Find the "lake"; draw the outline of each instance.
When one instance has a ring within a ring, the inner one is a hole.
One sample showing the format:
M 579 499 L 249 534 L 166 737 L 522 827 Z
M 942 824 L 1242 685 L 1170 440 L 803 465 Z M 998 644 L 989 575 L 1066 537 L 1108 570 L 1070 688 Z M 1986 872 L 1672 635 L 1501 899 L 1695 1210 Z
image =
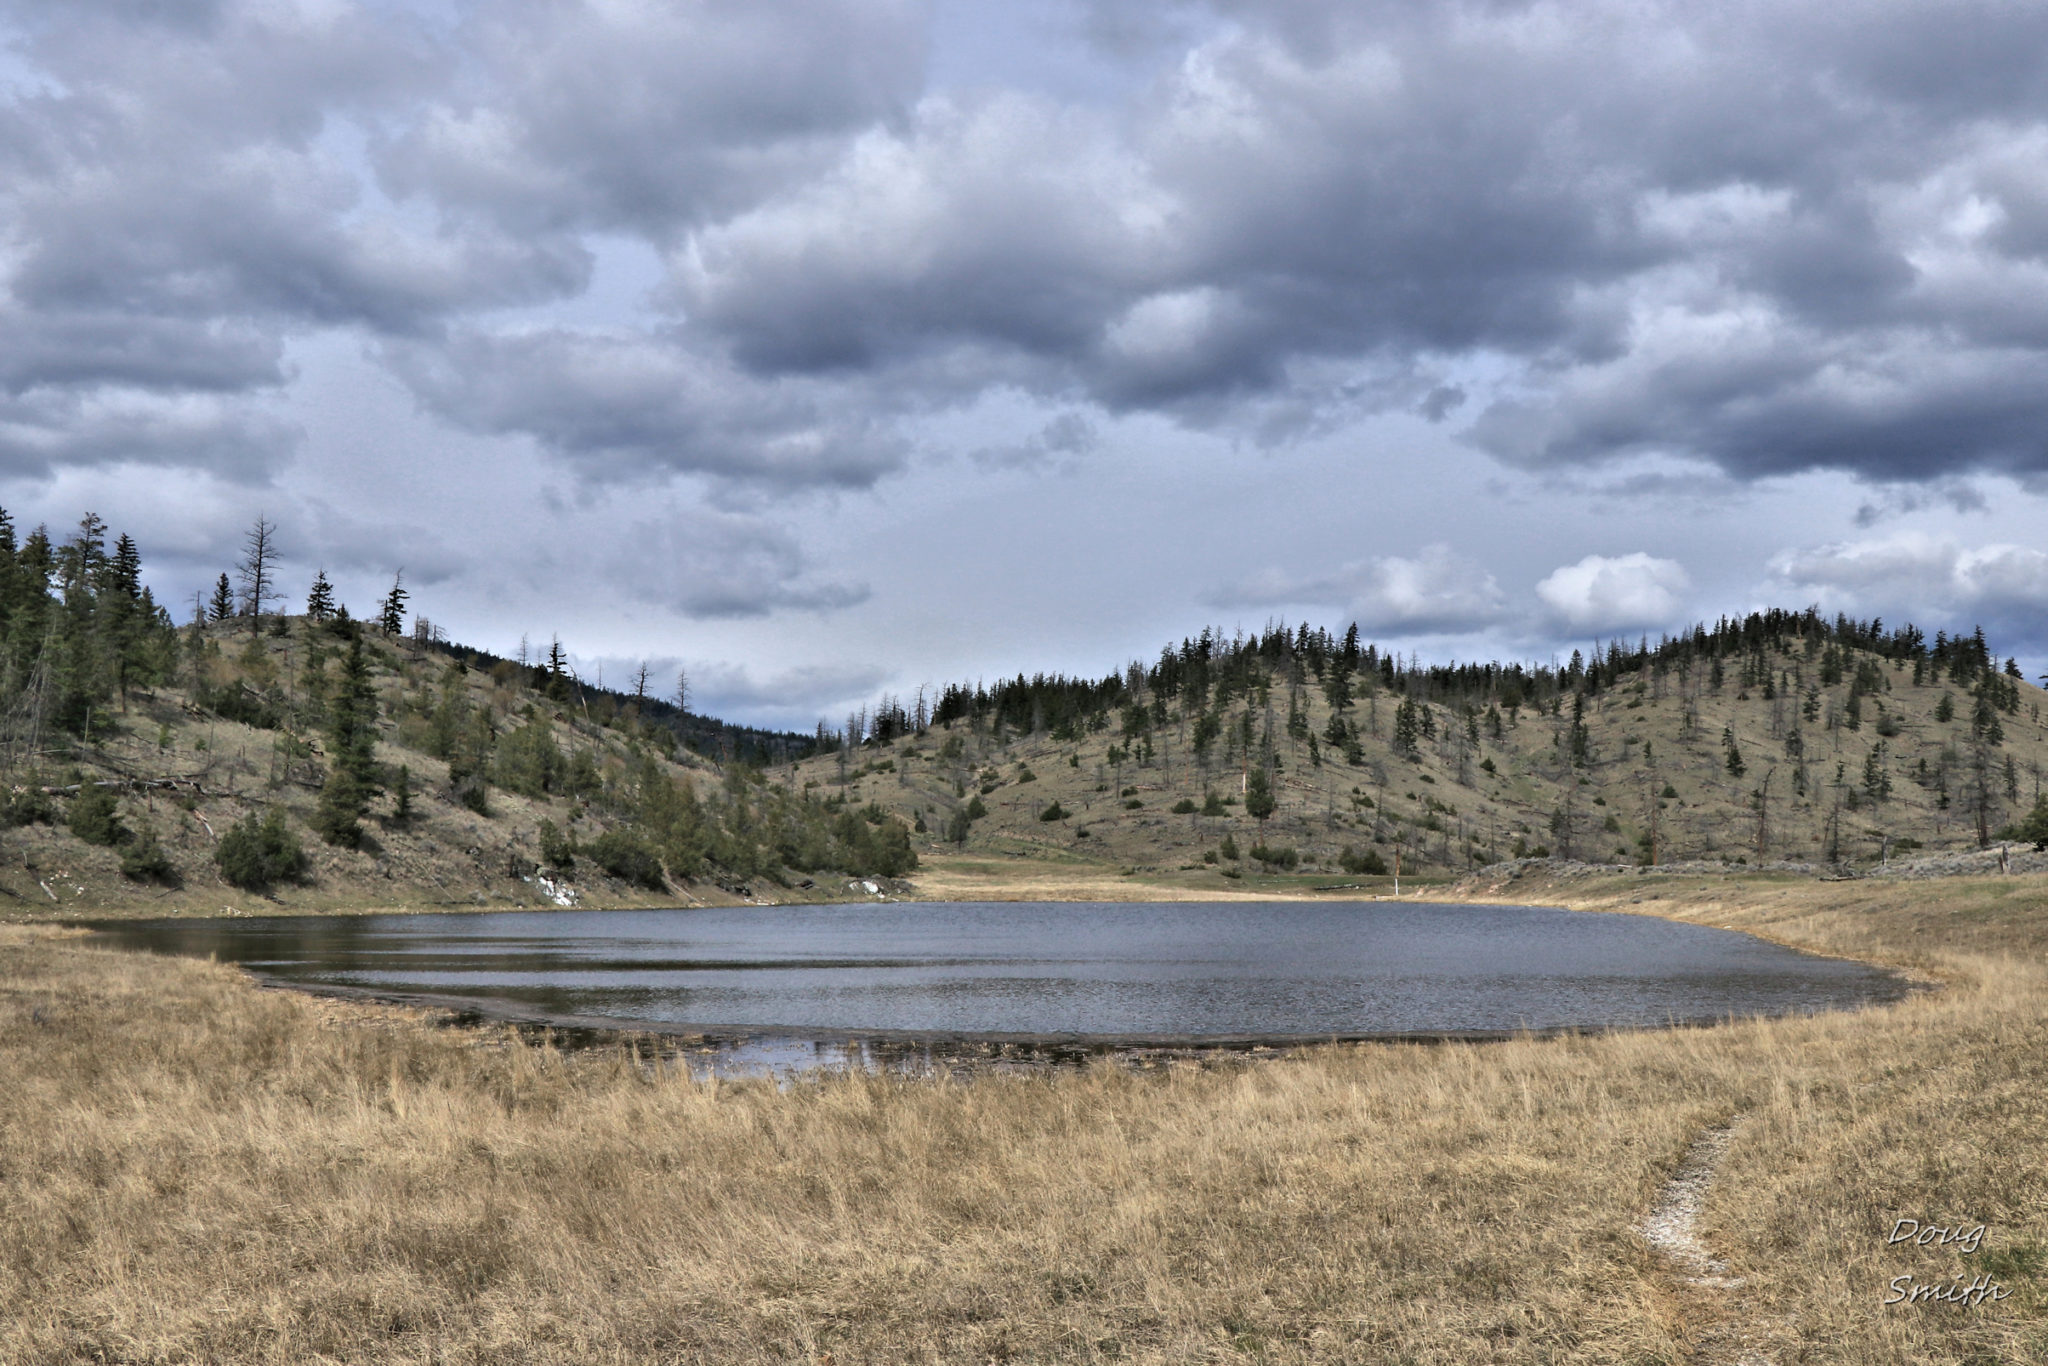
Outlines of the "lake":
M 125 947 L 218 958 L 279 984 L 455 1006 L 489 1018 L 577 1027 L 611 1027 L 719 1037 L 753 1067 L 801 1066 L 815 1056 L 847 1057 L 846 1042 L 976 1041 L 1045 1047 L 1230 1046 L 1381 1037 L 1489 1036 L 1507 1032 L 1657 1026 L 1853 1007 L 1904 995 L 1902 979 L 1864 964 L 1807 955 L 1738 933 L 1648 917 L 1529 907 L 1390 902 L 1230 903 L 915 903 L 679 909 L 149 920 L 95 923 L 99 936 Z

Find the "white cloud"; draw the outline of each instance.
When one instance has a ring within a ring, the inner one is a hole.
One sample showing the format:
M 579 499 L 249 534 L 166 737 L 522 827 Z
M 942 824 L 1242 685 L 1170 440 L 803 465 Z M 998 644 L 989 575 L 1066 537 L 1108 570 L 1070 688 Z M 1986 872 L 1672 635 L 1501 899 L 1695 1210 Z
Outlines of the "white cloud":
M 1782 587 L 1842 610 L 1903 610 L 1925 616 L 1974 612 L 2048 612 L 2048 552 L 2012 544 L 1993 544 L 1965 550 L 1954 541 L 1907 531 L 1894 536 L 1832 543 L 1784 552 L 1773 559 L 1771 569 Z
M 1672 625 L 1681 606 L 1680 595 L 1690 587 L 1689 577 L 1679 562 L 1636 552 L 1616 557 L 1589 555 L 1576 563 L 1559 567 L 1535 586 L 1536 594 L 1563 625 L 1580 630 L 1606 631 Z
M 1477 562 L 1454 553 L 1447 545 L 1428 545 L 1416 557 L 1388 556 L 1347 563 L 1326 576 L 1292 576 L 1271 568 L 1212 596 L 1213 604 L 1225 606 L 1280 606 L 1306 604 L 1341 607 L 1347 617 L 1368 630 L 1426 635 L 1453 634 L 1496 624 L 1505 617 L 1506 603 L 1495 577 Z

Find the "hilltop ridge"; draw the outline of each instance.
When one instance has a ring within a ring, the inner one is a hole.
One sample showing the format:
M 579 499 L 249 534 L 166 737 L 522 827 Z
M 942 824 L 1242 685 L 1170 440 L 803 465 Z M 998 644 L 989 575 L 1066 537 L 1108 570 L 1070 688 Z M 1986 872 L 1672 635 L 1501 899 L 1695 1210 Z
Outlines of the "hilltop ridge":
M 1649 865 L 1689 860 L 1857 865 L 1920 852 L 1977 848 L 2035 807 L 2048 754 L 2040 690 L 1992 654 L 1983 637 L 1896 629 L 1808 612 L 1761 612 L 1545 668 L 1511 664 L 1419 665 L 1304 625 L 1226 641 L 1209 632 L 1099 681 L 1043 677 L 943 690 L 925 721 L 900 709 L 866 720 L 866 737 L 797 764 L 803 783 L 838 788 L 924 825 L 960 851 L 1218 874 L 1297 869 L 1370 876 L 1393 871 L 1447 874 L 1526 855 Z
M 1786 610 L 1755 614 L 1545 667 L 1494 663 L 1427 666 L 1306 624 L 1226 639 L 1209 630 L 1098 680 L 1038 675 L 889 699 L 811 737 L 754 730 L 579 681 L 558 648 L 536 665 L 449 643 L 422 619 L 405 635 L 398 587 L 376 622 L 352 621 L 317 581 L 304 615 L 259 613 L 228 595 L 182 628 L 150 596 L 128 537 L 109 552 L 96 517 L 60 547 L 39 529 L 20 546 L 0 513 L 0 759 L 10 790 L 0 810 L 0 892 L 20 912 L 708 903 L 915 894 L 919 864 L 1030 860 L 1100 873 L 1157 875 L 1194 896 L 1411 875 L 1446 878 L 1514 858 L 1667 866 L 1685 860 L 1839 866 L 1983 847 L 2008 826 L 2048 823 L 2040 798 L 2048 741 L 2038 690 L 1983 639 Z

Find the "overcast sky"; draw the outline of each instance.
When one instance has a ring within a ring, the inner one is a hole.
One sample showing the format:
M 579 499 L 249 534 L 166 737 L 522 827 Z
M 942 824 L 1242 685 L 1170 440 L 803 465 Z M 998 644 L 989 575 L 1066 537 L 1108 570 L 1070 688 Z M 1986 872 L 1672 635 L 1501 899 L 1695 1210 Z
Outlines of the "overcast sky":
M 1102 672 L 1202 628 L 1308 618 L 1434 658 L 1535 657 L 1774 604 L 1990 630 L 1995 649 L 2048 665 L 2048 6 L 1963 0 L 1759 3 L 902 2 L 887 0 L 0 0 L 0 505 L 62 534 L 90 509 L 138 538 L 153 587 L 185 619 L 259 512 L 276 522 L 294 594 L 323 566 L 360 614 L 403 567 L 415 606 L 458 639 L 504 652 L 558 634 L 589 676 L 688 666 L 697 710 L 803 729 L 883 690 L 1027 670 Z

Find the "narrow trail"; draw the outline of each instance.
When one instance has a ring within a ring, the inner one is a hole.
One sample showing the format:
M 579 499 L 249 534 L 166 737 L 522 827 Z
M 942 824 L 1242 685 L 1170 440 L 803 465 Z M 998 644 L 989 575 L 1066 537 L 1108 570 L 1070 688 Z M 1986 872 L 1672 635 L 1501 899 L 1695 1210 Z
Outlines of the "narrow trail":
M 1731 1275 L 1728 1266 L 1713 1255 L 1699 1235 L 1698 1221 L 1717 1171 L 1743 1119 L 1739 1116 L 1726 1123 L 1707 1127 L 1696 1137 L 1639 1228 L 1647 1243 L 1665 1254 L 1679 1271 L 1682 1285 L 1693 1288 L 1710 1311 L 1710 1322 L 1701 1335 L 1697 1360 L 1710 1366 L 1776 1366 L 1772 1358 L 1754 1344 L 1753 1335 L 1738 1314 L 1729 1292 L 1744 1286 L 1743 1278 Z

